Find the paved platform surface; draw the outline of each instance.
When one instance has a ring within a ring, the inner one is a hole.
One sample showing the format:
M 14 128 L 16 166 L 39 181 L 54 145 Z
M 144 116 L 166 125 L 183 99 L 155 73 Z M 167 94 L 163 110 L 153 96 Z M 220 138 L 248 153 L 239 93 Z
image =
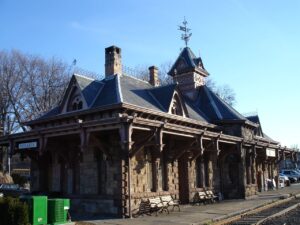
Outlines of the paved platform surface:
M 181 210 L 180 212 L 174 211 L 169 214 L 165 213 L 162 213 L 157 216 L 154 215 L 150 216 L 145 215 L 137 218 L 129 219 L 106 219 L 94 220 L 91 218 L 86 218 L 75 224 L 82 225 L 86 224 L 117 225 L 133 225 L 131 224 L 141 225 L 198 225 L 207 223 L 213 220 L 217 220 L 235 215 L 258 207 L 272 202 L 281 198 L 293 194 L 300 194 L 300 183 L 294 184 L 292 186 L 277 190 L 269 191 L 260 193 L 256 196 L 251 199 L 245 200 L 225 200 L 218 203 L 205 205 L 196 206 L 188 205 L 180 205 Z

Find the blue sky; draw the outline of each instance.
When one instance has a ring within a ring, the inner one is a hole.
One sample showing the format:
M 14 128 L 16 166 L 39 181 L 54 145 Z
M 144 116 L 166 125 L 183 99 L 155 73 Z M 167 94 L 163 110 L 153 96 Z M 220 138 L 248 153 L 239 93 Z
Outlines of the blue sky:
M 101 1 L 91 0 L 34 0 L 19 1 L 13 0 L 0 0 L 0 50 L 18 49 L 25 53 L 36 54 L 46 57 L 58 57 L 70 63 L 76 57 L 78 66 L 102 74 L 104 69 L 104 48 L 114 44 L 122 48 L 123 63 L 127 66 L 132 67 L 139 65 L 158 65 L 171 60 L 175 60 L 184 44 L 180 39 L 180 34 L 177 28 L 185 15 L 193 34 L 189 45 L 196 55 L 200 54 L 207 69 L 218 84 L 228 84 L 234 89 L 237 98 L 236 109 L 243 113 L 257 111 L 262 123 L 264 132 L 273 138 L 280 141 L 282 145 L 290 146 L 296 144 L 300 145 L 299 133 L 300 93 L 299 89 L 300 73 L 300 0 L 267 0 L 263 1 L 255 0 L 196 0 L 192 1 L 122 0 Z

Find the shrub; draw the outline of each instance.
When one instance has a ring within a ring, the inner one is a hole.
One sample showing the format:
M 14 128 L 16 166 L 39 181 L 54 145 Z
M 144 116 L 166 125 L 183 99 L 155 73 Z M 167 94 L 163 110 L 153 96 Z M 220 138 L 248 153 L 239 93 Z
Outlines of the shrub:
M 1 220 L 0 221 L 0 225 L 28 225 L 29 223 L 28 207 L 26 203 L 21 202 L 18 198 L 6 197 L 0 199 L 0 216 Z

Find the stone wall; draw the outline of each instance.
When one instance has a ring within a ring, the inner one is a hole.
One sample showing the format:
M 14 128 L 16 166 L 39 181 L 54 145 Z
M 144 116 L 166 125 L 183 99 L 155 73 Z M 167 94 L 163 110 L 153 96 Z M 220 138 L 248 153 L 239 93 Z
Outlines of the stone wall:
M 178 198 L 179 185 L 178 184 L 178 164 L 177 160 L 171 162 L 163 159 L 163 152 L 156 162 L 151 157 L 145 150 L 140 150 L 131 160 L 131 186 L 132 202 L 131 209 L 137 209 L 141 201 L 151 197 L 164 195 L 171 194 L 177 198 Z M 163 186 L 163 175 L 165 180 L 166 184 Z M 157 170 L 156 174 L 158 176 L 155 177 L 155 170 Z M 155 182 L 157 182 L 157 187 L 155 187 Z
M 249 184 L 251 185 L 246 185 L 245 190 L 245 198 L 248 198 L 249 197 L 257 194 L 257 185 L 255 184 Z
M 52 173 L 50 174 L 49 181 L 49 191 L 52 192 L 60 192 L 60 179 L 61 173 L 60 175 L 61 165 L 56 162 L 52 164 L 52 168 L 49 170 L 52 170 Z
M 115 200 L 112 198 L 101 198 L 96 196 L 93 198 L 75 198 L 71 199 L 71 213 L 75 212 L 82 215 L 110 215 L 114 216 L 118 215 L 118 207 L 115 206 Z
M 94 153 L 92 149 L 89 149 L 83 153 L 83 160 L 80 164 L 80 194 L 98 194 L 98 178 L 97 173 L 98 169 L 97 168 L 97 164 L 95 160 Z

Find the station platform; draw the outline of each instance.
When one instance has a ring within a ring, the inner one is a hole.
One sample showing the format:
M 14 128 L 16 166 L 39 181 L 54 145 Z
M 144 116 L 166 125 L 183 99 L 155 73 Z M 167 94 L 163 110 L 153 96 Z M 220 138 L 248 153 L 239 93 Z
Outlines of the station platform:
M 179 213 L 175 208 L 175 211 L 169 214 L 165 213 L 161 213 L 156 216 L 155 215 L 149 216 L 146 215 L 131 219 L 111 219 L 105 218 L 101 219 L 93 218 L 82 218 L 74 224 L 79 225 L 130 225 L 134 224 L 141 225 L 192 225 L 211 224 L 215 221 L 217 221 L 246 212 L 253 209 L 260 207 L 278 200 L 284 198 L 300 193 L 300 182 L 284 188 L 263 192 L 246 200 L 242 199 L 230 200 L 224 200 L 218 203 L 202 205 L 181 205 L 180 207 L 181 211 Z

